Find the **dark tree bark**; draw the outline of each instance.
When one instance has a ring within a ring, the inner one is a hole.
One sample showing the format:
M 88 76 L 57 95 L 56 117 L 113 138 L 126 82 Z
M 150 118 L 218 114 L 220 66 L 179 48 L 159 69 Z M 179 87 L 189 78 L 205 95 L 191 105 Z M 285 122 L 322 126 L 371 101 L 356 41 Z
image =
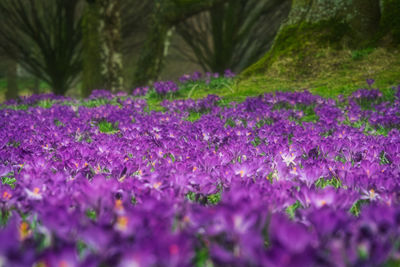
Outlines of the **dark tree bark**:
M 79 0 L 55 0 L 51 1 L 33 0 L 0 0 L 0 49 L 20 64 L 28 71 L 38 78 L 45 81 L 51 86 L 54 93 L 62 95 L 66 92 L 75 81 L 81 70 L 81 61 L 80 52 L 81 32 L 79 8 Z
M 105 83 L 105 87 L 113 92 L 123 89 L 122 52 L 121 54 L 121 25 L 120 0 L 99 0 L 100 12 L 100 22 L 99 26 L 100 38 L 101 60 L 101 71 Z
M 15 99 L 18 97 L 18 93 L 17 74 L 17 63 L 14 61 L 16 60 L 9 59 L 7 62 L 7 71 L 6 75 L 7 83 L 6 100 Z
M 162 68 L 165 54 L 165 48 L 168 31 L 174 26 L 188 18 L 227 0 L 204 0 L 200 1 L 196 0 L 154 0 L 153 12 L 150 21 L 150 27 L 148 35 L 142 50 L 140 56 L 134 76 L 134 85 L 143 85 L 158 78 L 158 76 Z
M 83 14 L 82 23 L 82 45 L 83 49 L 82 58 L 83 62 L 82 79 L 82 86 L 81 88 L 82 96 L 85 97 L 89 96 L 94 89 L 100 89 L 104 88 L 104 80 L 101 71 L 101 53 L 99 23 L 100 25 L 100 9 L 99 4 L 95 1 L 88 1 Z
M 279 27 L 288 14 L 291 2 L 290 0 L 232 0 L 225 3 L 221 3 L 213 7 L 209 10 L 184 21 L 178 25 L 177 30 L 179 34 L 191 48 L 190 52 L 183 52 L 190 61 L 200 64 L 204 71 L 210 71 L 222 73 L 224 70 L 229 69 L 239 72 L 260 58 L 270 46 Z
M 86 4 L 82 22 L 83 36 L 83 64 L 82 87 L 82 95 L 86 97 L 91 93 L 93 89 L 105 89 L 115 91 L 123 89 L 122 54 L 128 54 L 135 48 L 143 44 L 143 38 L 138 38 L 138 35 L 143 35 L 148 23 L 148 18 L 151 11 L 152 1 L 130 0 L 119 1 L 105 0 L 86 0 Z

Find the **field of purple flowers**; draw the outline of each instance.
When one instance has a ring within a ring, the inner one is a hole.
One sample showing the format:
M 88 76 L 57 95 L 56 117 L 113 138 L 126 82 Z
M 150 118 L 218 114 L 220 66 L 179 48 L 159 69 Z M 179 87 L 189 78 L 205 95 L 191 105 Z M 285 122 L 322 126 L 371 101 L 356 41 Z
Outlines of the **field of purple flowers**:
M 145 99 L 122 94 L 114 95 L 105 91 L 96 91 L 88 99 L 81 101 L 49 95 L 34 96 L 3 106 L 0 112 L 0 266 L 299 266 L 396 266 L 400 261 L 400 88 L 394 88 L 394 99 L 384 99 L 378 90 L 361 89 L 348 96 L 333 100 L 303 92 L 266 94 L 248 99 L 242 103 L 223 103 L 215 94 L 199 100 L 163 100 L 164 113 L 149 110 Z M 180 89 L 172 82 L 154 84 L 155 92 L 163 95 Z M 150 88 L 138 88 L 132 94 L 144 95 Z

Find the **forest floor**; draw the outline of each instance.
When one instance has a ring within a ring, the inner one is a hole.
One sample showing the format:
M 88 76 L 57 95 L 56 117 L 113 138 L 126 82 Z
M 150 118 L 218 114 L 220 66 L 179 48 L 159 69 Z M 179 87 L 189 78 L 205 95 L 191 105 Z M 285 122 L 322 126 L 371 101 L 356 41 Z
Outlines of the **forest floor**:
M 228 84 L 224 83 L 206 87 L 184 90 L 177 95 L 178 100 L 190 98 L 197 99 L 202 98 L 210 94 L 216 94 L 224 98 L 227 102 L 234 101 L 240 102 L 251 96 L 256 96 L 267 92 L 284 91 L 301 91 L 306 90 L 324 97 L 333 98 L 341 94 L 347 96 L 358 89 L 366 87 L 366 79 L 375 79 L 374 88 L 379 88 L 383 94 L 389 96 L 392 92 L 391 87 L 400 85 L 400 51 L 389 51 L 379 48 L 378 49 L 344 50 L 325 49 L 316 54 L 294 58 L 292 57 L 282 58 L 276 61 L 265 73 L 257 74 L 247 77 L 238 76 L 234 83 Z M 19 78 L 19 89 L 20 95 L 31 95 L 35 80 L 31 78 Z M 0 102 L 4 102 L 7 83 L 5 78 L 0 78 Z M 148 101 L 151 109 L 160 109 L 159 104 L 161 100 L 159 98 L 149 97 Z M 77 85 L 66 94 L 75 97 L 79 96 L 79 85 Z M 40 82 L 40 93 L 47 93 L 51 91 L 46 83 Z

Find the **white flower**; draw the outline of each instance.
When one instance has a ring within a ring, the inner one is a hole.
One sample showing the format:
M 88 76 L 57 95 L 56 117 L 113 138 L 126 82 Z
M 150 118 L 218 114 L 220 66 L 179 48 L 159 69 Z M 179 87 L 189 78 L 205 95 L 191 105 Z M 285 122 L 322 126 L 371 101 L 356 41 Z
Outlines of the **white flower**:
M 362 188 L 363 193 L 363 197 L 362 195 L 361 199 L 367 199 L 372 201 L 376 200 L 380 198 L 379 194 L 376 193 L 374 189 L 369 189 L 371 190 L 367 191 L 363 189 Z
M 281 156 L 283 160 L 286 164 L 288 167 L 291 163 L 292 164 L 296 166 L 296 162 L 295 164 L 294 159 L 297 157 L 293 154 L 295 153 L 290 153 L 292 154 L 281 154 Z

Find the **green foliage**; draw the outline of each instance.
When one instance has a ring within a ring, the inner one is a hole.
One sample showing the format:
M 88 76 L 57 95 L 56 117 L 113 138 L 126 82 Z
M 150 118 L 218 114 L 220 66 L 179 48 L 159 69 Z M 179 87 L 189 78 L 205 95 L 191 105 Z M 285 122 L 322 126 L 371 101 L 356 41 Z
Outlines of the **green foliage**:
M 364 204 L 365 205 L 369 203 L 369 200 L 360 199 L 358 200 L 354 203 L 350 209 L 350 211 L 349 212 L 355 216 L 357 216 L 358 217 L 361 211 L 361 208 Z
M 132 196 L 131 199 L 131 203 L 132 205 L 136 205 L 137 204 L 137 200 L 135 196 Z
M 293 204 L 291 205 L 286 208 L 286 212 L 292 220 L 293 219 L 295 218 L 295 213 L 297 209 L 302 207 L 302 206 L 298 200 Z
M 114 134 L 118 132 L 119 131 L 118 126 L 119 122 L 113 123 L 109 122 L 105 120 L 100 120 L 98 123 L 98 127 L 100 132 L 108 134 Z
M 218 192 L 214 194 L 205 195 L 189 191 L 186 195 L 186 197 L 189 201 L 194 202 L 196 202 L 203 205 L 215 205 L 219 203 L 221 199 L 221 191 Z
M 260 120 L 256 123 L 256 127 L 259 128 L 264 127 L 262 126 L 267 125 L 271 126 L 274 122 L 275 121 L 271 118 L 265 118 Z
M 379 154 L 380 161 L 380 165 L 386 165 L 391 164 L 391 161 L 387 158 L 386 153 L 385 151 L 381 151 L 380 156 Z
M 191 191 L 190 191 L 186 194 L 186 198 L 190 201 L 195 202 L 196 200 L 196 193 L 195 193 Z
M 351 56 L 353 60 L 360 60 L 364 58 L 370 54 L 374 51 L 374 48 L 365 48 L 367 49 L 354 50 L 351 52 Z
M 11 212 L 9 210 L 2 208 L 0 210 L 0 228 L 6 225 L 11 215 Z
M 235 121 L 231 118 L 227 118 L 225 123 L 224 126 L 226 129 L 228 126 L 232 127 L 236 127 L 236 125 Z
M 192 112 L 194 111 L 190 112 L 188 117 L 185 120 L 192 122 L 199 120 L 202 116 L 204 114 L 197 112 Z
M 97 212 L 93 209 L 87 209 L 86 212 L 86 216 L 91 220 L 96 221 L 97 219 Z
M 54 101 L 49 99 L 45 99 L 40 101 L 37 103 L 37 106 L 44 108 L 51 108 L 53 106 L 54 102 Z
M 252 142 L 251 140 L 251 144 L 252 143 L 254 147 L 256 147 L 262 143 L 262 141 L 257 135 Z
M 7 145 L 12 147 L 17 148 L 20 146 L 20 142 L 18 141 L 12 140 L 8 142 Z
M 54 123 L 57 127 L 64 126 L 65 126 L 60 120 L 56 119 L 54 119 Z
M 213 265 L 209 258 L 209 252 L 208 248 L 204 245 L 203 247 L 199 248 L 197 248 L 195 252 L 195 256 L 193 260 L 194 262 L 194 266 L 199 267 L 212 267 Z
M 315 182 L 315 186 L 320 188 L 324 188 L 328 186 L 332 186 L 337 189 L 338 188 L 342 186 L 341 180 L 336 177 L 332 177 L 331 179 L 326 179 L 322 177 Z
M 207 196 L 208 203 L 212 204 L 214 205 L 219 203 L 221 199 L 221 191 L 218 192 L 214 194 L 211 194 Z
M 5 176 L 1 177 L 2 183 L 3 185 L 7 185 L 9 186 L 13 189 L 15 188 L 15 184 L 17 181 L 15 177 L 14 176 L 14 172 L 10 172 Z

